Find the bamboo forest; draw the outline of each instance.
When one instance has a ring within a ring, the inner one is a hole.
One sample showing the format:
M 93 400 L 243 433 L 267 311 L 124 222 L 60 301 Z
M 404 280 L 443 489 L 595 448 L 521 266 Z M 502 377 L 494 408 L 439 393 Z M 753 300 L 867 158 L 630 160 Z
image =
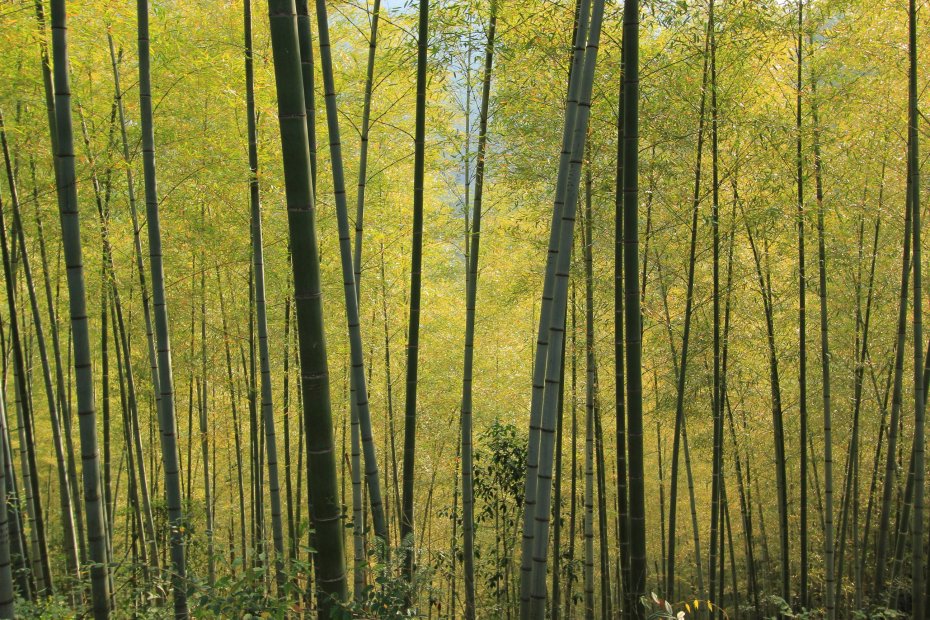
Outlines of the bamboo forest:
M 930 0 L 266 0 L 0 0 L 0 582 L 0 618 L 229 618 L 593 620 L 930 618 L 930 542 L 926 416 L 930 371 L 929 287 L 922 286 L 922 223 L 929 215 L 930 106 Z

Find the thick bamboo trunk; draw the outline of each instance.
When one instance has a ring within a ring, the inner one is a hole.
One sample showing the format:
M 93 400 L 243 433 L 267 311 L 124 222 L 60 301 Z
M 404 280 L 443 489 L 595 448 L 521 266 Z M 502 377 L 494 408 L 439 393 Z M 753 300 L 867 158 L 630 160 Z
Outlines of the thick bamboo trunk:
M 65 261 L 67 267 L 70 310 L 81 444 L 83 484 L 87 533 L 92 563 L 91 576 L 94 616 L 99 619 L 109 617 L 110 591 L 106 567 L 108 562 L 105 511 L 100 494 L 100 474 L 96 430 L 96 416 L 93 391 L 94 387 L 88 326 L 76 182 L 74 139 L 71 110 L 67 30 L 65 0 L 53 0 L 52 5 L 52 20 L 57 143 L 56 164 L 59 170 L 58 192 Z
M 310 169 L 306 112 L 295 4 L 293 0 L 269 0 L 269 10 L 285 180 L 292 268 L 295 290 L 296 316 L 299 335 L 301 372 L 311 518 L 315 527 L 316 569 L 315 573 L 320 614 L 328 614 L 346 595 L 345 559 L 343 550 L 342 515 L 338 500 L 333 428 L 329 392 L 329 376 L 323 325 L 320 283 L 319 254 L 316 237 L 315 206 Z

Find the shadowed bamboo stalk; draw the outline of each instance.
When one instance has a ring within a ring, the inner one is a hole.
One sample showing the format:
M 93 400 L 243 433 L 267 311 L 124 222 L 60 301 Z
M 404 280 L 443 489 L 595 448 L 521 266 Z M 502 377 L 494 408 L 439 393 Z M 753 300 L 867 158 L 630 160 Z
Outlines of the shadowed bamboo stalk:
M 645 610 L 642 605 L 636 605 L 646 588 L 646 551 L 643 446 L 642 393 L 641 360 L 642 354 L 641 307 L 639 277 L 638 184 L 639 168 L 639 0 L 626 0 L 623 11 L 623 71 L 624 91 L 622 116 L 624 125 L 623 146 L 623 209 L 625 292 L 625 340 L 627 395 L 630 522 L 630 565 L 629 600 L 634 603 L 629 612 L 633 618 L 643 618 Z
M 252 269 L 254 280 L 260 368 L 261 409 L 265 433 L 265 442 L 271 510 L 272 538 L 275 551 L 275 573 L 279 595 L 283 595 L 285 580 L 283 531 L 274 412 L 273 407 L 267 320 L 263 245 L 258 167 L 256 118 L 254 96 L 252 44 L 251 1 L 244 0 L 244 35 L 249 165 L 250 212 L 252 255 Z
M 6 482 L 6 453 L 2 446 L 3 442 L 0 438 L 0 618 L 6 620 L 15 618 L 14 600 L 15 596 L 12 569 L 9 520 L 8 515 L 8 506 Z M 4 398 L 0 397 L 0 418 L 5 418 L 5 409 Z M 20 592 L 21 596 L 27 594 Z
M 912 529 L 911 598 L 914 618 L 923 617 L 926 597 L 924 567 L 926 561 L 923 536 L 924 527 L 925 435 L 925 402 L 926 394 L 921 367 L 922 353 L 922 320 L 921 261 L 919 135 L 917 64 L 917 9 L 915 0 L 910 0 L 908 13 L 909 51 L 908 86 L 908 151 L 907 155 L 910 184 L 907 189 L 912 205 L 913 224 L 914 280 L 914 311 L 913 328 L 914 350 L 914 437 L 913 441 L 914 481 L 913 518 Z
M 720 283 L 719 180 L 718 116 L 718 90 L 716 56 L 716 28 L 714 20 L 714 1 L 710 0 L 708 21 L 710 61 L 711 119 L 712 187 L 711 224 L 712 228 L 713 262 L 713 387 L 712 407 L 713 411 L 712 501 L 710 531 L 710 555 L 708 599 L 722 606 L 723 587 L 724 583 L 723 568 L 724 551 L 722 524 L 724 520 L 721 507 L 724 493 L 722 392 L 721 357 Z M 719 561 L 719 599 L 717 590 L 718 576 L 718 557 Z M 714 612 L 710 616 L 715 619 L 718 613 Z
M 91 584 L 94 616 L 98 619 L 107 618 L 110 610 L 110 591 L 107 573 L 108 547 L 104 509 L 100 492 L 100 475 L 96 428 L 96 413 L 94 403 L 94 387 L 88 326 L 75 167 L 74 141 L 71 108 L 66 13 L 64 0 L 52 0 L 52 21 L 57 144 L 56 163 L 59 170 L 58 189 L 59 208 L 68 285 L 75 374 L 76 378 L 85 510 L 91 562 Z
M 594 489 L 594 425 L 593 412 L 594 408 L 593 335 L 593 327 L 586 318 L 586 356 L 587 372 L 585 406 L 585 457 L 584 474 L 585 478 L 584 495 L 584 518 L 583 522 L 584 542 L 584 567 L 583 572 L 584 594 L 584 620 L 593 620 L 595 616 L 594 551 L 594 526 L 593 521 Z
M 406 384 L 404 412 L 403 488 L 401 518 L 401 544 L 409 547 L 403 566 L 404 577 L 411 582 L 416 560 L 414 530 L 414 501 L 417 398 L 422 267 L 423 223 L 426 123 L 426 108 L 429 4 L 428 0 L 420 0 L 418 22 L 413 185 L 413 216 L 411 242 L 411 261 L 406 356 Z
M 285 183 L 297 328 L 299 337 L 301 374 L 311 518 L 315 529 L 316 567 L 315 576 L 320 614 L 326 616 L 346 595 L 345 561 L 342 532 L 342 512 L 339 505 L 329 385 L 329 374 L 323 325 L 319 254 L 316 236 L 315 203 L 311 176 L 306 113 L 296 10 L 293 0 L 268 0 Z
M 182 618 L 188 617 L 184 523 L 182 501 L 172 363 L 159 214 L 159 201 L 157 192 L 151 80 L 148 0 L 137 0 L 139 63 L 139 84 L 143 166 L 145 186 L 145 197 L 152 289 L 152 299 L 156 339 L 159 382 L 162 457 L 164 462 L 165 490 L 169 521 L 171 528 L 170 543 L 172 570 L 172 585 L 175 617 Z
M 376 450 L 373 438 L 359 309 L 359 296 L 356 289 L 344 175 L 340 133 L 336 103 L 335 83 L 326 4 L 324 0 L 317 0 L 316 6 L 320 55 L 322 68 L 331 160 L 346 313 L 350 345 L 351 369 L 350 381 L 351 407 L 355 409 L 364 457 L 365 477 L 372 513 L 375 535 L 385 541 L 387 537 Z M 365 558 L 363 541 L 357 540 L 355 573 L 360 572 Z M 355 520 L 356 535 L 363 535 L 364 523 Z M 365 584 L 356 576 L 356 595 L 360 594 Z

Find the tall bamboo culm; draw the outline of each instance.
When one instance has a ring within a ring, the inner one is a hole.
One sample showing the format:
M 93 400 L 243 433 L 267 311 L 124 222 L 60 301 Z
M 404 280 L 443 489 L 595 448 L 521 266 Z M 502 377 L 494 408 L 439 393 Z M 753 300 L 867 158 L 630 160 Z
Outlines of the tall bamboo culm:
M 159 380 L 160 402 L 159 415 L 168 517 L 171 528 L 170 545 L 172 572 L 171 577 L 175 616 L 182 619 L 188 617 L 185 539 L 177 432 L 169 326 L 164 273 L 155 163 L 153 109 L 152 103 L 148 0 L 137 0 L 139 67 L 139 85 L 143 167 L 152 292 L 152 297 Z
M 463 529 L 463 560 L 465 591 L 465 620 L 473 620 L 476 616 L 475 599 L 474 547 L 473 430 L 472 408 L 473 396 L 473 368 L 477 289 L 484 184 L 486 167 L 487 133 L 494 46 L 496 31 L 498 0 L 491 0 L 490 13 L 485 58 L 481 105 L 479 113 L 479 128 L 473 210 L 468 238 L 468 269 L 466 281 L 466 317 L 463 374 L 463 392 L 461 410 L 461 446 Z
M 387 538 L 376 451 L 374 441 L 368 397 L 368 388 L 365 370 L 363 345 L 359 312 L 359 299 L 356 288 L 345 187 L 345 180 L 336 101 L 335 83 L 326 4 L 324 0 L 317 0 L 316 6 L 320 52 L 324 86 L 324 94 L 327 117 L 340 250 L 351 358 L 350 391 L 352 395 L 352 406 L 356 409 L 364 457 L 365 475 L 376 536 L 383 540 Z M 362 527 L 363 523 L 357 523 L 355 527 Z
M 913 245 L 914 317 L 913 322 L 914 354 L 914 408 L 915 412 L 913 450 L 914 476 L 912 540 L 911 594 L 914 618 L 924 617 L 926 601 L 924 566 L 926 560 L 923 536 L 924 529 L 925 457 L 925 401 L 926 395 L 922 372 L 922 297 L 920 199 L 919 136 L 918 126 L 919 120 L 917 70 L 917 15 L 916 0 L 910 0 L 908 14 L 909 40 L 908 97 L 908 192 L 912 206 L 913 228 Z
M 635 604 L 646 588 L 646 549 L 643 450 L 642 383 L 641 369 L 642 343 L 639 271 L 638 197 L 639 99 L 639 0 L 626 0 L 623 10 L 623 70 L 624 94 L 622 115 L 624 124 L 623 173 L 623 224 L 624 236 L 626 371 L 630 520 L 630 599 L 634 604 L 627 612 L 634 618 L 644 618 L 644 607 Z
M 536 496 L 540 433 L 545 384 L 545 375 L 549 344 L 548 336 L 552 313 L 552 304 L 557 256 L 559 252 L 560 232 L 571 151 L 571 146 L 581 84 L 581 77 L 590 10 L 590 0 L 580 0 L 577 5 L 575 33 L 565 108 L 562 141 L 556 185 L 556 195 L 552 213 L 540 310 L 533 370 L 532 393 L 529 422 L 529 437 L 524 488 L 524 504 L 520 575 L 520 620 L 528 620 L 530 616 L 532 557 L 534 541 L 534 520 L 536 513 Z
M 408 556 L 404 563 L 404 572 L 407 579 L 411 580 L 415 558 L 414 519 L 414 484 L 415 470 L 417 378 L 418 374 L 421 285 L 422 272 L 423 218 L 425 159 L 425 140 L 429 4 L 429 0 L 420 0 L 418 24 L 414 152 L 413 195 L 413 219 L 412 226 L 409 313 L 406 354 L 406 386 L 404 410 L 405 415 L 402 477 L 401 544 L 409 546 Z
M 594 0 L 591 13 L 590 30 L 585 46 L 583 71 L 581 75 L 577 115 L 571 134 L 571 151 L 559 232 L 559 252 L 556 264 L 549 332 L 549 346 L 547 352 L 542 414 L 540 426 L 539 447 L 532 556 L 533 563 L 530 584 L 530 617 L 537 618 L 544 616 L 546 604 L 546 580 L 548 560 L 548 543 L 552 496 L 553 456 L 559 397 L 562 379 L 561 365 L 568 295 L 568 287 L 575 219 L 579 194 L 579 187 L 590 113 L 594 76 L 604 9 L 604 0 Z
M 70 92 L 69 65 L 66 9 L 64 0 L 53 0 L 51 4 L 54 69 L 55 108 L 57 139 L 56 165 L 59 171 L 58 184 L 58 198 L 68 285 L 79 422 L 82 462 L 82 474 L 87 530 L 91 562 L 91 585 L 94 615 L 98 620 L 110 616 L 110 587 L 107 573 L 108 545 L 103 502 L 100 491 L 100 473 L 96 428 L 96 413 L 94 401 L 94 390 L 81 243 Z
M 316 235 L 315 204 L 311 172 L 311 162 L 295 0 L 269 0 L 268 4 L 285 183 L 292 269 L 301 372 L 307 475 L 310 497 L 310 514 L 315 533 L 315 586 L 320 617 L 326 617 L 346 595 L 346 582 L 342 514 L 338 490 L 336 461 L 320 280 L 319 254 Z
M 285 584 L 282 513 L 274 414 L 273 408 L 266 305 L 260 191 L 258 172 L 257 137 L 254 91 L 252 40 L 251 0 L 245 0 L 243 13 L 248 139 L 250 211 L 252 256 L 259 352 L 261 410 L 265 433 L 265 458 L 267 462 L 272 526 L 272 537 L 275 553 L 275 568 L 276 582 L 280 594 Z

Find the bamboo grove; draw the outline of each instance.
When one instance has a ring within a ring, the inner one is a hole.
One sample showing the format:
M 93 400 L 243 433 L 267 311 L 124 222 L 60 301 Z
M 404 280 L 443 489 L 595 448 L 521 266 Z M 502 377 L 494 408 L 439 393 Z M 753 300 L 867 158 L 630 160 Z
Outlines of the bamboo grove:
M 923 0 L 552 0 L 307 0 L 152 2 L 0 0 L 0 252 L 3 261 L 0 324 L 0 618 L 608 618 L 929 618 L 926 423 L 930 344 L 923 328 L 923 222 L 929 202 L 926 159 L 930 4 Z

